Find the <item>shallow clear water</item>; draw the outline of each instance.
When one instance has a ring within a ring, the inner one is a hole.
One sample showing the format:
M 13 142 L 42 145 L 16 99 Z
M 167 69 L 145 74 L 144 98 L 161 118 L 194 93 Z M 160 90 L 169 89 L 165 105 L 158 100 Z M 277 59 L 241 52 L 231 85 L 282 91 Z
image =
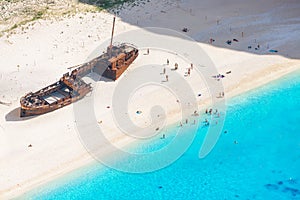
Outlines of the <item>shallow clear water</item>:
M 40 199 L 219 199 L 300 199 L 300 92 L 300 72 L 286 76 L 281 79 L 243 95 L 230 99 L 227 103 L 228 110 L 224 127 L 223 132 L 217 144 L 211 153 L 204 159 L 198 159 L 198 153 L 207 128 L 199 128 L 197 135 L 191 147 L 178 161 L 166 168 L 152 173 L 140 174 L 128 174 L 109 169 L 95 163 L 71 173 L 61 178 L 32 191 L 21 198 Z M 163 143 L 168 141 L 169 135 L 165 141 L 157 138 L 151 146 L 143 145 L 142 148 L 155 149 Z

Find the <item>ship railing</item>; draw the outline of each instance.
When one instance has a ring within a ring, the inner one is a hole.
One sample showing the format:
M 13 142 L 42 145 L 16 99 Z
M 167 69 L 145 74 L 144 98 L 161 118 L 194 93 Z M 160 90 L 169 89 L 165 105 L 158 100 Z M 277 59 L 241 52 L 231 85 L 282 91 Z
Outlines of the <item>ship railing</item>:
M 138 47 L 134 44 L 127 42 L 115 42 L 114 41 L 113 46 L 119 46 L 126 45 L 131 46 L 137 49 Z

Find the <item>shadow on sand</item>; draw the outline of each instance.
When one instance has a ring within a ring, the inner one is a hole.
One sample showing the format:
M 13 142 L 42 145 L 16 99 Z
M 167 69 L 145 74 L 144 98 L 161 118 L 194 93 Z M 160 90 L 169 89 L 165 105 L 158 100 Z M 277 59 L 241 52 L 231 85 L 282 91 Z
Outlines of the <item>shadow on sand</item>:
M 191 0 L 186 1 L 178 0 L 170 1 L 170 4 L 174 4 L 169 8 L 157 8 L 158 12 L 153 11 L 154 16 L 145 9 L 145 12 L 140 13 L 144 20 L 138 20 L 137 18 L 122 14 L 119 8 L 124 8 L 124 4 L 126 1 L 129 9 L 140 6 L 141 11 L 147 3 L 151 4 L 150 0 L 78 0 L 78 2 L 99 7 L 101 9 L 106 9 L 109 13 L 114 14 L 121 18 L 123 22 L 142 28 L 147 27 L 157 27 L 173 29 L 173 30 L 178 31 L 188 32 L 188 27 L 199 27 L 203 26 L 203 28 L 196 33 L 184 33 L 186 34 L 199 42 L 209 44 L 209 37 L 215 37 L 214 34 L 209 27 L 204 29 L 204 25 L 209 22 L 200 23 L 200 19 L 204 20 L 204 15 L 210 20 L 215 20 L 218 25 L 214 26 L 216 30 L 224 29 L 229 31 L 228 24 L 224 23 L 229 20 L 233 20 L 232 24 L 237 26 L 234 30 L 235 32 L 243 30 L 244 25 L 239 26 L 240 21 L 238 20 L 242 17 L 248 18 L 254 16 L 254 15 L 266 17 L 265 19 L 261 19 L 263 24 L 262 27 L 273 27 L 277 29 L 278 26 L 285 26 L 285 24 L 274 24 L 268 22 L 269 18 L 262 14 L 265 12 L 255 12 L 243 2 L 237 3 L 237 0 L 230 0 L 226 1 L 226 6 L 212 9 L 211 12 L 205 12 L 205 14 L 198 14 L 197 16 L 192 12 L 200 11 L 209 4 L 224 5 L 223 0 L 203 0 L 205 1 Z M 231 45 L 226 44 L 226 40 L 215 38 L 219 42 L 210 44 L 217 47 L 259 55 L 280 55 L 288 58 L 299 59 L 300 55 L 297 51 L 287 51 L 277 46 L 276 40 L 265 41 L 261 41 L 260 48 L 256 49 L 257 43 L 252 41 L 256 37 L 257 31 L 244 33 L 251 36 L 243 41 L 247 44 L 240 44 L 237 42 Z M 284 46 L 288 46 L 293 49 L 298 41 L 294 41 L 293 37 L 286 37 L 285 34 L 286 30 L 283 28 L 278 34 L 285 38 Z M 236 18 L 230 17 L 224 18 L 220 23 L 217 19 L 216 13 L 230 13 L 240 14 Z M 178 19 L 174 19 L 166 16 L 166 12 L 176 12 L 181 13 L 177 15 Z M 285 4 L 292 3 L 295 7 L 292 13 L 296 13 L 294 10 L 300 5 L 290 0 Z M 238 36 L 230 34 L 227 39 L 231 40 Z M 295 30 L 290 33 L 296 35 L 300 33 L 300 30 Z M 199 20 L 189 20 L 194 18 L 190 16 L 201 17 Z M 277 12 L 271 12 L 273 18 L 277 17 Z M 243 9 L 245 13 L 238 13 L 238 9 Z M 203 35 L 208 37 L 198 38 L 197 34 Z M 176 26 L 172 25 L 174 20 L 176 20 Z M 256 25 L 252 25 L 254 31 Z M 260 34 L 266 34 L 263 30 Z M 263 37 L 269 37 L 267 34 Z M 243 40 L 240 36 L 238 39 Z M 179 25 L 181 29 L 177 29 Z M 234 10 L 234 7 L 239 8 Z M 279 5 L 278 8 L 282 8 Z M 289 20 L 287 17 L 285 20 Z M 269 47 L 269 41 L 271 44 Z M 256 5 L 257 7 L 262 6 Z
M 14 109 L 5 115 L 5 120 L 8 121 L 24 121 L 35 118 L 36 117 L 38 116 L 22 117 L 20 117 L 20 109 L 22 108 L 18 107 Z

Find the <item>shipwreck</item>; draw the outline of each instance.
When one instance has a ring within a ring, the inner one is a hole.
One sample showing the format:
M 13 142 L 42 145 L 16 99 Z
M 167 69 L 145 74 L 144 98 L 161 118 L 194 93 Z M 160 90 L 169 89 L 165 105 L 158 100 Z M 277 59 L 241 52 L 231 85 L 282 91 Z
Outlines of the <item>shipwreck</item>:
M 30 92 L 20 99 L 21 108 L 20 113 L 20 117 L 25 117 L 43 114 L 59 109 L 81 99 L 90 92 L 92 89 L 91 85 L 84 82 L 82 78 L 88 74 L 94 72 L 102 76 L 113 80 L 117 80 L 136 58 L 139 52 L 137 48 L 133 45 L 124 43 L 119 45 L 112 45 L 115 22 L 115 17 L 114 17 L 110 44 L 104 53 L 88 62 L 78 66 L 70 73 L 66 73 L 56 82 L 36 92 Z

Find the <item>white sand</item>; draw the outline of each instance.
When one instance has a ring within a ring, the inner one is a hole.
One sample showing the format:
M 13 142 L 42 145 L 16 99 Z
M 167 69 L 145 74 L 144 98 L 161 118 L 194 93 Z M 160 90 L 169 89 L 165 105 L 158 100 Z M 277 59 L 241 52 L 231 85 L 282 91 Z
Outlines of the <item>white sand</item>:
M 18 33 L 8 38 L 4 37 L 0 38 L 0 102 L 9 103 L 8 105 L 0 104 L 0 197 L 5 199 L 19 195 L 47 181 L 92 161 L 91 157 L 81 143 L 76 128 L 72 106 L 68 106 L 56 111 L 32 119 L 21 121 L 16 121 L 18 113 L 11 114 L 13 110 L 19 106 L 19 98 L 29 91 L 35 91 L 54 82 L 73 65 L 83 63 L 90 54 L 100 43 L 109 38 L 112 22 L 112 15 L 103 12 L 95 14 L 79 14 L 74 17 L 58 21 L 40 21 L 34 25 L 25 33 Z M 180 31 L 184 27 L 191 29 L 187 34 L 200 41 L 200 45 L 212 59 L 220 72 L 233 71 L 223 81 L 226 97 L 236 95 L 259 86 L 300 68 L 300 60 L 289 57 L 299 57 L 300 47 L 300 18 L 299 13 L 300 3 L 295 0 L 286 1 L 272 0 L 261 2 L 231 0 L 226 4 L 221 1 L 204 1 L 190 0 L 185 2 L 165 0 L 154 0 L 145 5 L 122 10 L 116 24 L 116 33 L 137 29 L 141 26 L 154 26 L 170 28 Z M 159 99 L 160 104 L 166 107 L 168 118 L 168 123 L 173 123 L 180 118 L 180 110 L 173 97 L 160 89 L 149 87 L 141 90 L 132 96 L 133 103 L 129 108 L 129 114 L 137 125 L 146 126 L 149 121 L 148 113 L 155 100 Z M 101 127 L 113 142 L 123 145 L 131 141 L 122 135 L 114 123 L 111 110 L 105 107 L 111 104 L 112 90 L 118 82 L 101 83 L 101 90 L 96 98 L 102 98 L 101 104 L 95 108 L 97 120 L 103 120 Z M 125 75 L 135 67 L 150 62 L 160 63 L 164 60 L 166 55 L 153 51 L 148 57 L 141 54 Z M 201 82 L 195 74 L 187 81 L 192 85 L 196 96 Z M 278 55 L 269 55 L 267 47 L 279 50 Z M 236 37 L 240 42 L 227 45 L 225 41 Z M 258 42 L 261 46 L 260 50 L 247 49 L 248 45 L 256 46 Z M 214 37 L 216 47 L 208 44 L 209 37 Z M 143 112 L 141 116 L 134 115 L 135 111 L 142 108 Z M 173 65 L 176 58 L 169 57 Z M 183 65 L 184 61 L 176 60 Z M 206 107 L 199 103 L 200 108 Z M 244 38 L 240 36 L 244 31 Z M 32 143 L 31 149 L 27 146 Z

